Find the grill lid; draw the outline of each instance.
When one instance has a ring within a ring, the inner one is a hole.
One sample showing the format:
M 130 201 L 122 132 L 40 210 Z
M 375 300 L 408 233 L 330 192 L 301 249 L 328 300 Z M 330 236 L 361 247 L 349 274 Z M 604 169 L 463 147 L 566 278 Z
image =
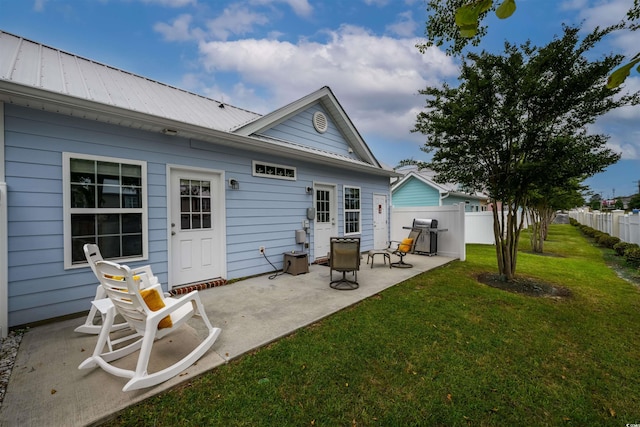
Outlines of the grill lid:
M 433 219 L 415 218 L 413 221 L 413 228 L 437 228 L 438 221 L 435 219 Z

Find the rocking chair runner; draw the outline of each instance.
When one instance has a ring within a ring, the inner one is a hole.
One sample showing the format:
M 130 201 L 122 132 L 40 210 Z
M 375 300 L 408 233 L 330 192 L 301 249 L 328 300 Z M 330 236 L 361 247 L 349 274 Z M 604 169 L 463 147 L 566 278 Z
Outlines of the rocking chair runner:
M 108 299 L 101 299 L 93 302 L 103 316 L 103 323 L 93 355 L 80 364 L 79 369 L 86 369 L 98 366 L 113 375 L 131 379 L 123 386 L 123 391 L 135 390 L 155 385 L 174 377 L 197 361 L 213 344 L 221 332 L 220 328 L 214 328 L 207 317 L 197 291 L 192 292 L 178 299 L 164 298 L 160 286 L 145 283 L 146 287 L 141 291 L 139 281 L 148 281 L 146 275 L 134 276 L 133 271 L 126 266 L 107 261 L 97 261 L 96 271 Z M 185 357 L 165 369 L 149 374 L 147 370 L 154 341 L 163 337 L 176 330 L 194 315 L 200 316 L 208 331 L 207 337 Z M 128 324 L 135 332 L 121 339 L 112 341 L 110 335 L 116 314 L 122 315 Z M 140 349 L 135 370 L 123 369 L 110 363 L 132 353 Z M 114 350 L 115 346 L 133 339 L 134 342 Z
M 357 273 L 360 263 L 360 238 L 356 237 L 332 237 L 330 240 L 330 287 L 340 290 L 353 290 L 359 287 L 357 280 Z M 333 270 L 342 272 L 342 278 L 334 281 L 332 277 Z M 354 280 L 349 280 L 345 277 L 347 272 L 353 272 L 354 276 Z
M 93 303 L 84 324 L 75 328 L 75 332 L 91 334 L 99 334 L 101 329 L 102 325 L 95 322 L 100 320 L 100 314 Z M 95 244 L 84 244 L 83 250 L 88 263 L 97 278 L 98 274 L 95 267 L 96 262 L 103 260 L 99 247 Z M 134 275 L 146 274 L 149 280 L 144 282 L 155 286 L 159 281 L 153 274 L 149 265 L 132 269 Z M 96 289 L 95 301 L 105 298 L 106 294 L 103 287 L 99 284 Z M 127 322 L 113 324 L 112 331 L 119 330 L 127 327 Z

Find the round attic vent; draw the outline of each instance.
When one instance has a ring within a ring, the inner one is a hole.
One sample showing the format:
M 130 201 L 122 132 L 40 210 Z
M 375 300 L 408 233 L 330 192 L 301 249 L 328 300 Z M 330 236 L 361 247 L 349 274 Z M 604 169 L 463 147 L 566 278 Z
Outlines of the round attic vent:
M 324 113 L 318 111 L 313 114 L 312 122 L 314 127 L 317 132 L 322 133 L 326 132 L 328 128 L 328 123 L 327 118 L 324 114 Z

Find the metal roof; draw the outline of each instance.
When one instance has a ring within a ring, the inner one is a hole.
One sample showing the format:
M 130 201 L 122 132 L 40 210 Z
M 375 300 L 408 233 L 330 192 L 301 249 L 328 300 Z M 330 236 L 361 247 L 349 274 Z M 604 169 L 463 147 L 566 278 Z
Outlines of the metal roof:
M 261 117 L 261 115 L 214 100 L 134 74 L 53 48 L 1 31 L 0 33 L 0 79 L 21 85 L 98 103 L 201 127 L 224 131 L 229 131 Z
M 380 166 L 328 88 L 323 88 L 271 114 L 265 116 L 196 94 L 17 36 L 0 30 L 0 102 L 4 102 L 152 132 L 176 131 L 166 133 L 210 143 L 303 159 L 316 163 L 333 165 L 385 176 L 398 176 L 394 172 Z M 304 108 L 304 103 L 327 102 L 325 106 L 332 115 L 337 111 L 342 130 L 364 161 L 359 161 L 319 150 L 310 149 L 299 144 L 265 138 L 247 131 L 255 121 L 260 124 L 255 130 L 259 131 L 285 118 L 281 112 Z

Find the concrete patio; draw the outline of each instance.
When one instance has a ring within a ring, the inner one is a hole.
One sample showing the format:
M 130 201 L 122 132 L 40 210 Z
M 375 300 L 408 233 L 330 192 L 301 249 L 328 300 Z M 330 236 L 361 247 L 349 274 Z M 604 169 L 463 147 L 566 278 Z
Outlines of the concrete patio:
M 74 328 L 84 322 L 83 317 L 32 328 L 24 334 L 0 412 L 0 423 L 4 426 L 81 426 L 98 424 L 124 408 L 176 386 L 229 361 L 339 311 L 420 273 L 439 267 L 453 260 L 449 257 L 410 255 L 406 256 L 406 261 L 413 264 L 413 268 L 390 268 L 377 257 L 373 269 L 365 263 L 367 258 L 365 253 L 358 276 L 359 290 L 341 291 L 329 288 L 329 267 L 312 265 L 309 273 L 295 276 L 284 274 L 271 279 L 266 275 L 241 281 L 228 285 L 200 291 L 200 295 L 213 326 L 222 328 L 222 333 L 211 349 L 195 364 L 178 376 L 155 387 L 129 392 L 122 392 L 126 379 L 109 375 L 100 368 L 80 371 L 76 367 L 93 352 L 97 336 L 75 333 Z M 200 322 L 197 318 L 177 332 L 155 343 L 150 371 L 159 366 L 165 366 L 179 358 L 183 351 L 192 349 L 201 335 Z M 124 366 L 134 366 L 135 358 L 123 359 Z

